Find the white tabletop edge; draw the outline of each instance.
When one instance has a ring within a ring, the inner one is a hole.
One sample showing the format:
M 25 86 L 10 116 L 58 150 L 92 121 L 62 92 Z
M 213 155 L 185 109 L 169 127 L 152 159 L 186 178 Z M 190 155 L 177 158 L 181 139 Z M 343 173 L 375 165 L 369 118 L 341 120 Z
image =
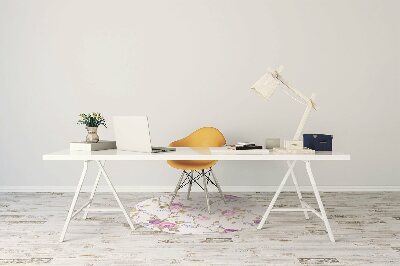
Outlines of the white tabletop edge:
M 237 160 L 261 161 L 266 160 L 321 160 L 325 161 L 336 160 L 350 160 L 350 156 L 351 155 L 337 152 L 317 152 L 314 154 L 286 154 L 269 152 L 269 154 L 235 154 L 234 152 L 225 154 L 217 153 L 212 153 L 212 149 L 204 148 L 177 148 L 177 151 L 173 152 L 155 153 L 147 153 L 113 150 L 106 150 L 89 152 L 81 151 L 71 151 L 67 149 L 43 155 L 43 160 L 108 160 L 131 160 L 135 161 L 148 160 L 160 161 L 171 160 L 226 160 L 230 161 Z

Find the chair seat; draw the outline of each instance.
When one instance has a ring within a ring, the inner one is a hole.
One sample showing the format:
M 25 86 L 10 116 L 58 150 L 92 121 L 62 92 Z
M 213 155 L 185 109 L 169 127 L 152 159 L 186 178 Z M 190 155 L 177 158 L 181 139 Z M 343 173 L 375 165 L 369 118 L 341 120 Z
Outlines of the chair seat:
M 226 141 L 222 133 L 218 129 L 210 127 L 203 127 L 190 134 L 190 135 L 182 139 L 175 141 L 170 144 L 170 147 L 220 147 L 225 145 Z M 170 160 L 166 162 L 172 167 L 181 170 L 200 170 L 207 169 L 215 165 L 218 162 L 215 160 Z
M 177 169 L 186 170 L 198 170 L 207 169 L 215 165 L 218 162 L 215 160 L 168 160 L 167 163 L 172 167 Z
M 188 194 L 187 198 L 189 199 L 191 188 L 193 183 L 197 184 L 204 190 L 206 197 L 208 213 L 210 213 L 210 205 L 207 184 L 210 182 L 217 187 L 222 199 L 223 199 L 225 203 L 225 199 L 216 177 L 213 172 L 211 167 L 215 165 L 218 162 L 215 160 L 168 160 L 167 162 L 171 167 L 182 170 L 184 170 L 177 184 L 173 195 L 170 202 L 170 206 L 172 206 L 173 201 L 176 196 L 179 189 L 188 184 Z M 218 129 L 210 127 L 203 127 L 190 134 L 190 135 L 182 139 L 175 141 L 170 144 L 170 147 L 220 147 L 225 145 L 226 141 L 222 133 Z M 203 184 L 202 186 L 196 181 L 202 177 Z

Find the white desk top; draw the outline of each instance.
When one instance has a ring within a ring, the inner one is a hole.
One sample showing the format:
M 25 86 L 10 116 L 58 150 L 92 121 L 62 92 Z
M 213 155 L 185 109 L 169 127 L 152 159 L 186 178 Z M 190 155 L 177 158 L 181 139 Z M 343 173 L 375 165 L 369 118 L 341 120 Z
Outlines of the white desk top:
M 147 153 L 123 151 L 115 149 L 89 152 L 85 151 L 71 151 L 67 149 L 43 155 L 43 160 L 114 160 L 152 160 L 156 161 L 175 160 L 255 160 L 253 161 L 274 160 L 322 160 L 326 161 L 335 160 L 350 160 L 350 155 L 336 152 L 317 152 L 314 154 L 284 154 L 271 152 L 268 154 L 235 154 L 235 152 L 225 153 L 213 153 L 212 151 L 219 148 L 177 148 L 177 150 L 173 152 L 155 153 Z

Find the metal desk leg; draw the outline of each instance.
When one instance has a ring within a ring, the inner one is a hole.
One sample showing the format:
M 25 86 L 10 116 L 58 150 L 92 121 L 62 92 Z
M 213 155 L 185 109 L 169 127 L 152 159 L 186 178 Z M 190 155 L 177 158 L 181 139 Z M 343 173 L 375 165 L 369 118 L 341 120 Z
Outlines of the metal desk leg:
M 293 161 L 290 165 L 288 170 L 285 175 L 274 196 L 270 203 L 257 228 L 257 229 L 261 229 L 265 223 L 276 201 L 286 182 L 296 162 L 297 161 Z
M 68 213 L 63 229 L 61 233 L 60 240 L 58 241 L 62 242 L 64 241 L 65 235 L 68 228 L 68 226 L 72 217 L 75 206 L 84 180 L 87 172 L 88 165 L 88 161 L 84 161 L 84 164 L 80 179 L 78 184 Z
M 127 221 L 131 229 L 131 230 L 135 230 L 135 229 L 129 216 L 126 211 L 126 210 L 123 205 L 119 198 L 119 197 L 114 187 L 109 178 L 100 161 L 96 161 L 97 164 L 99 168 L 106 180 L 117 202 Z
M 306 208 L 305 204 L 304 204 L 302 199 L 302 195 L 299 188 L 297 181 L 297 179 L 294 173 L 294 171 L 292 168 L 291 174 L 292 180 L 295 186 L 298 197 L 302 208 Z M 304 214 L 306 219 L 308 220 L 309 218 L 308 213 L 305 209 L 304 212 Z M 290 163 L 291 162 L 287 161 L 288 166 L 290 167 Z
M 86 209 L 85 210 L 83 217 L 83 219 L 86 219 L 88 214 L 88 210 L 91 206 L 94 196 L 96 192 L 97 187 L 101 176 L 101 170 L 98 170 L 98 173 L 94 183 L 93 188 L 91 194 L 89 198 L 89 203 Z M 102 166 L 103 164 L 103 168 L 105 164 L 105 161 L 103 161 Z
M 328 233 L 329 238 L 331 242 L 335 242 L 335 241 L 329 222 L 319 193 L 313 174 L 311 170 L 310 161 L 306 161 L 306 169 L 315 195 L 320 211 L 322 217 L 321 218 L 324 222 L 326 229 Z

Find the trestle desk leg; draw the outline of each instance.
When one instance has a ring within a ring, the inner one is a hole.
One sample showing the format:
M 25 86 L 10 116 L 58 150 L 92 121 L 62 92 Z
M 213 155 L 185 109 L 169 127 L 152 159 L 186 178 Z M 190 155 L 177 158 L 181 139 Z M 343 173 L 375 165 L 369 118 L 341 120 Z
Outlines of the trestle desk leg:
M 97 187 L 101 176 L 101 170 L 99 169 L 96 177 L 95 182 L 92 189 L 91 194 L 89 198 L 89 203 L 84 213 L 83 218 L 84 219 L 86 219 L 88 214 L 88 210 L 91 206 L 94 196 L 96 192 Z M 102 164 L 104 168 L 105 165 L 105 161 Z
M 329 222 L 319 193 L 311 168 L 310 163 L 310 161 L 306 161 L 306 168 L 315 196 L 321 213 L 322 219 L 324 222 L 326 229 L 328 233 L 329 238 L 331 242 L 335 242 L 335 241 Z
M 114 196 L 117 202 L 127 221 L 131 229 L 131 230 L 135 230 L 135 229 L 129 216 L 125 208 L 120 200 L 118 195 L 106 172 L 103 167 L 103 166 L 100 161 L 96 161 L 97 164 L 102 173 Z
M 302 200 L 302 195 L 299 188 L 297 181 L 297 179 L 294 173 L 294 169 L 292 169 L 291 174 L 292 180 L 294 184 L 296 191 L 298 197 L 302 208 L 305 208 L 305 206 Z M 305 209 L 304 214 L 306 219 L 308 220 L 309 218 L 307 211 Z M 291 162 L 287 161 L 288 166 L 290 167 L 290 163 Z
M 285 175 L 274 196 L 270 203 L 257 228 L 257 229 L 261 229 L 265 223 L 276 201 L 286 182 L 296 162 L 297 161 L 293 161 L 290 165 L 288 170 Z
M 71 205 L 65 222 L 64 225 L 63 229 L 61 233 L 60 240 L 58 241 L 62 242 L 64 241 L 65 235 L 73 213 L 79 194 L 84 180 L 87 172 L 88 166 L 88 161 L 84 161 L 83 166 L 83 168 L 80 179 L 77 186 Z

